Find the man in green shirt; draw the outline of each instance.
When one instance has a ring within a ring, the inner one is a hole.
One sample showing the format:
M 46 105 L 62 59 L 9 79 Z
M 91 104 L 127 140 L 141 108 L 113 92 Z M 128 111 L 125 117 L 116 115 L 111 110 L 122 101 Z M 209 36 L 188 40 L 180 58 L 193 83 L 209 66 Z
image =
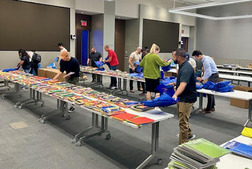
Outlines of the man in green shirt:
M 155 93 L 155 97 L 159 97 L 160 95 L 159 91 L 156 90 L 160 83 L 160 66 L 167 66 L 172 63 L 170 59 L 168 62 L 163 61 L 157 54 L 159 53 L 160 49 L 156 44 L 153 44 L 149 54 L 148 53 L 140 63 L 140 66 L 143 67 L 143 75 L 145 79 L 146 83 L 146 87 L 147 95 L 146 94 L 147 100 L 151 100 L 151 92 L 153 92 Z

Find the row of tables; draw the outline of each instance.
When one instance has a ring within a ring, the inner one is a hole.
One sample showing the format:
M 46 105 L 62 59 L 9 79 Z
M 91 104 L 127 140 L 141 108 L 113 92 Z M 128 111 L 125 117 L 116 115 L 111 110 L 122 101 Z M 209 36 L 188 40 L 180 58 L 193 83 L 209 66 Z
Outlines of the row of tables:
M 139 129 L 140 126 L 122 122 L 120 121 L 105 115 L 97 111 L 92 110 L 82 106 L 80 106 L 84 111 L 82 112 L 88 112 L 92 113 L 92 125 L 84 131 L 79 133 L 72 139 L 72 143 L 74 143 L 78 146 L 82 145 L 83 141 L 88 138 L 103 134 L 104 132 L 106 135 L 106 139 L 110 139 L 111 135 L 108 129 L 108 119 L 116 121 L 122 124 L 135 129 Z M 160 111 L 161 110 L 154 109 L 144 112 L 139 113 L 132 110 L 128 108 L 124 108 L 125 111 L 129 113 L 139 115 L 150 118 L 155 122 L 148 124 L 152 126 L 151 143 L 151 154 L 136 168 L 143 168 L 155 157 L 159 147 L 159 124 L 160 122 L 174 117 L 174 115 Z M 55 98 L 57 101 L 57 106 L 56 110 L 59 112 L 47 112 L 38 120 L 42 123 L 45 123 L 46 120 L 53 115 L 58 114 L 58 113 L 63 114 L 66 118 L 69 117 L 68 110 L 68 104 L 73 104 L 72 102 L 49 95 L 48 96 Z M 26 104 L 31 103 L 35 103 L 42 102 L 41 106 L 45 106 L 42 98 L 43 93 L 40 91 L 29 87 L 30 93 L 30 99 L 17 103 L 16 106 L 18 108 L 22 108 Z M 18 94 L 21 92 L 21 88 L 23 84 L 17 83 L 19 82 L 11 81 L 14 85 L 14 91 L 9 91 L 2 93 L 2 97 L 6 97 L 8 95 Z M 158 159 L 158 162 L 162 161 L 162 159 Z M 9 80 L 4 79 L 7 83 Z M 93 97 L 88 99 L 94 99 Z M 100 124 L 98 123 L 100 118 Z M 147 125 L 141 127 L 149 126 Z M 30 86 L 25 86 L 28 87 Z

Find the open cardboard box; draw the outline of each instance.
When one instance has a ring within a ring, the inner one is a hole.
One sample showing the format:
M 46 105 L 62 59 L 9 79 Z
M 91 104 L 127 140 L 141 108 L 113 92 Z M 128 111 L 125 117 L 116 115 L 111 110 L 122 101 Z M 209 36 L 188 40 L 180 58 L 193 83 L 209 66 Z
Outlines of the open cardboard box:
M 230 101 L 230 105 L 237 107 L 244 108 L 244 109 L 248 109 L 249 107 L 249 101 L 245 100 L 231 98 Z M 252 92 L 252 87 L 240 86 L 235 86 L 234 89 L 235 90 L 250 92 Z
M 49 78 L 53 79 L 59 71 L 58 69 L 44 68 L 40 69 L 38 69 L 38 76 L 43 77 Z M 65 80 L 64 76 L 66 75 L 65 72 L 57 79 L 61 82 L 64 82 Z

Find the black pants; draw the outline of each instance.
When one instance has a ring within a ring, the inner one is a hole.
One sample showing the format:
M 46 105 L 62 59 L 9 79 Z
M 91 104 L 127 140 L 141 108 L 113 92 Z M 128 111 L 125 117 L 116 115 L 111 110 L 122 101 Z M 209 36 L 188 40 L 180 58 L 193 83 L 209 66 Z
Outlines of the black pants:
M 38 63 L 33 63 L 32 61 L 31 65 L 31 69 L 30 73 L 32 74 L 34 69 L 35 72 L 37 76 L 38 74 Z
M 214 108 L 215 104 L 215 99 L 214 95 L 207 94 L 209 95 L 207 95 L 208 97 L 208 101 L 206 109 L 209 110 L 213 108 Z M 219 74 L 217 73 L 215 73 L 211 75 L 208 79 L 208 81 L 210 81 L 216 83 L 218 82 Z

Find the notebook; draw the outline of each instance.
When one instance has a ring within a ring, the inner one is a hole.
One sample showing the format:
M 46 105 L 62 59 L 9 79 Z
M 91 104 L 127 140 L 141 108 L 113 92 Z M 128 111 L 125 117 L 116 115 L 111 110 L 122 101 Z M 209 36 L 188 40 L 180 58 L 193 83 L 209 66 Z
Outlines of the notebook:
M 131 119 L 135 117 L 137 117 L 137 115 L 126 113 L 122 113 L 124 114 L 114 115 L 110 116 L 112 117 L 119 120 L 123 121 Z
M 140 125 L 154 122 L 154 120 L 146 117 L 135 117 L 137 118 L 133 118 L 126 121 L 128 121 L 135 124 Z

